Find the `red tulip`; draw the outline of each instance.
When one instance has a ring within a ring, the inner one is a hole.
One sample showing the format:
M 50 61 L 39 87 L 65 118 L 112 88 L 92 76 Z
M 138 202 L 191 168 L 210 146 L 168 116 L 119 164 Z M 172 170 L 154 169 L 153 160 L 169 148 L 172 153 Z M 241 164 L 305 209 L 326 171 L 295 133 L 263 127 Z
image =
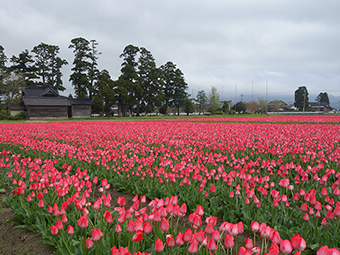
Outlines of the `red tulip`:
M 80 217 L 77 222 L 80 227 L 83 228 L 87 228 L 88 226 L 88 220 L 86 215 L 84 215 Z
M 169 247 L 174 247 L 175 245 L 175 240 L 171 234 L 167 235 L 166 236 L 166 245 Z
M 132 241 L 137 242 L 143 240 L 142 234 L 143 236 L 143 231 L 141 230 L 137 230 L 133 237 L 132 236 Z
M 121 226 L 117 223 L 116 226 L 115 231 L 116 233 L 120 233 L 122 230 Z
M 198 205 L 196 210 L 198 215 L 201 216 L 204 214 L 203 207 L 200 205 Z
M 126 205 L 126 201 L 124 197 L 119 197 L 117 200 L 117 204 L 120 206 L 125 206 Z
M 254 233 L 255 232 L 259 231 L 260 225 L 258 222 L 253 222 L 252 220 L 251 225 L 251 229 Z
M 213 227 L 214 226 L 210 223 L 208 223 L 205 229 L 205 232 L 208 234 L 212 234 L 214 230 Z
M 145 222 L 143 228 L 143 232 L 147 234 L 151 233 L 152 229 L 152 225 L 148 222 Z
M 273 207 L 278 207 L 279 205 L 277 200 L 275 198 L 273 201 Z
M 184 202 L 180 208 L 180 211 L 181 215 L 179 216 L 185 216 L 187 211 L 187 207 L 185 203 Z
M 190 244 L 189 249 L 189 253 L 197 253 L 198 249 L 198 242 L 194 239 L 193 239 Z
M 246 249 L 252 249 L 253 247 L 253 243 L 252 239 L 248 238 L 246 238 L 245 241 L 245 245 L 244 245 Z
M 44 201 L 43 200 L 39 200 L 38 206 L 39 208 L 43 208 L 44 206 Z
M 334 216 L 333 212 L 329 210 L 328 212 L 327 210 L 326 217 L 328 219 L 333 219 L 334 217 Z
M 323 246 L 319 248 L 316 254 L 319 255 L 328 255 L 329 253 L 329 248 L 326 246 L 328 245 L 324 246 Z
M 91 229 L 92 239 L 92 241 L 98 241 L 99 240 L 101 236 L 100 237 L 100 233 L 98 229 Z
M 169 230 L 169 220 L 167 220 L 164 218 L 163 217 L 160 225 L 160 229 L 164 231 L 165 232 Z
M 70 225 L 69 225 L 67 230 L 67 234 L 69 235 L 73 235 L 74 233 L 74 228 Z
M 155 250 L 156 252 L 160 252 L 163 251 L 164 247 L 163 242 L 158 238 L 155 243 Z
M 199 231 L 194 234 L 194 238 L 195 238 L 197 242 L 202 243 L 204 239 L 204 234 L 205 234 L 203 230 L 201 228 Z
M 303 218 L 303 220 L 308 221 L 309 221 L 309 215 L 306 213 Z
M 37 197 L 40 201 L 43 197 L 43 194 L 44 193 L 40 192 L 37 194 Z
M 301 208 L 301 210 L 306 212 L 308 208 L 307 203 L 305 203 L 301 206 L 300 210 Z
M 191 229 L 188 229 L 184 232 L 183 237 L 183 241 L 187 243 L 191 243 L 193 238 L 193 234 Z
M 51 234 L 53 235 L 57 235 L 58 233 L 58 228 L 56 226 L 52 225 L 51 226 Z
M 62 223 L 66 223 L 68 220 L 66 215 L 62 215 L 61 219 Z
M 175 240 L 176 244 L 180 246 L 184 244 L 185 243 L 183 239 L 183 234 L 180 232 L 179 232 Z
M 63 227 L 63 225 L 61 221 L 57 221 L 56 223 L 56 227 L 59 229 L 57 230 L 61 230 Z
M 131 233 L 135 231 L 135 228 L 134 230 L 135 226 L 135 223 L 131 220 L 130 220 L 127 226 L 127 230 Z
M 215 241 L 216 243 L 221 237 L 221 235 L 219 231 L 218 230 L 214 230 L 212 234 L 212 237 Z
M 302 251 L 306 248 L 306 243 L 304 239 L 298 234 L 293 236 L 292 235 L 291 242 L 292 248 L 297 250 Z
M 88 249 L 92 248 L 93 244 L 94 244 L 90 238 L 88 237 L 85 241 L 87 249 Z
M 214 251 L 218 249 L 218 248 L 213 238 L 210 238 L 208 242 L 208 250 L 210 251 Z
M 234 237 L 230 234 L 229 234 L 225 236 L 225 240 L 224 244 L 226 248 L 232 248 L 234 245 Z
M 287 240 L 281 240 L 280 245 L 280 249 L 282 253 L 287 254 L 291 253 L 293 249 L 293 248 L 290 241 L 286 239 Z

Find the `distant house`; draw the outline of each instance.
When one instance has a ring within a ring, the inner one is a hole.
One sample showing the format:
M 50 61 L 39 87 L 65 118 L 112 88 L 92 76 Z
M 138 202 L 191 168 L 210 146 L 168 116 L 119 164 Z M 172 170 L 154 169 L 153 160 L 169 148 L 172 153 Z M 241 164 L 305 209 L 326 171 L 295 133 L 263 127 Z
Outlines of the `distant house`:
M 298 109 L 293 105 L 295 104 L 289 104 L 284 107 L 284 111 L 295 111 Z
M 89 99 L 74 99 L 63 96 L 60 95 L 58 89 L 52 86 L 31 86 L 24 89 L 22 99 L 22 103 L 21 108 L 27 112 L 30 119 L 55 118 L 87 117 L 91 117 L 91 108 L 93 101 Z M 11 112 L 11 115 L 14 115 L 14 112 Z M 14 106 L 9 106 L 10 108 Z
M 336 110 L 328 104 L 323 102 L 309 102 L 309 108 L 308 106 L 307 111 L 317 112 L 328 113 L 334 110 Z
M 273 100 L 275 101 L 270 101 L 267 105 L 267 112 L 272 112 L 283 111 L 287 105 L 284 101 L 280 100 L 281 101 L 277 100 Z
M 69 102 L 71 105 L 71 107 L 69 109 L 69 117 L 77 118 L 82 117 L 91 117 L 91 105 L 93 104 L 92 100 L 86 99 L 78 99 L 68 98 Z
M 9 115 L 13 115 L 13 116 L 18 114 L 23 111 L 25 111 L 25 107 L 22 105 L 9 105 L 8 108 L 8 113 Z

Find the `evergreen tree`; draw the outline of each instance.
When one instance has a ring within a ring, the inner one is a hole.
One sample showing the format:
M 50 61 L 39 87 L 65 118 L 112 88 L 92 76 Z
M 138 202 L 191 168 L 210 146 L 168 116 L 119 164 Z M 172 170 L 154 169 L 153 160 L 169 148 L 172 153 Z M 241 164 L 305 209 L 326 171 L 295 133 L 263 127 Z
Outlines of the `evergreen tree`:
M 123 117 L 126 117 L 128 108 L 132 114 L 133 108 L 136 104 L 139 112 L 139 103 L 138 99 L 142 96 L 143 90 L 139 82 L 137 72 L 137 64 L 136 57 L 139 51 L 138 47 L 131 45 L 129 45 L 124 48 L 123 53 L 119 56 L 124 60 L 122 64 L 121 73 L 122 73 L 118 80 L 120 80 L 119 85 L 124 87 L 128 94 L 121 94 L 127 96 L 119 102 L 126 102 L 120 106 L 122 106 Z
M 187 97 L 185 100 L 185 102 L 183 108 L 184 111 L 188 116 L 191 112 L 192 114 L 195 110 L 195 106 L 191 99 Z
M 244 102 L 240 101 L 238 102 L 237 102 L 235 106 L 236 112 L 241 113 L 245 113 L 246 111 L 246 104 Z
M 29 86 L 36 85 L 36 81 L 35 80 L 39 78 L 36 74 L 37 72 L 37 68 L 34 64 L 33 56 L 29 54 L 31 53 L 26 49 L 20 53 L 18 57 L 17 57 L 13 55 L 10 60 L 12 64 L 10 68 L 9 69 L 14 72 L 24 74 L 26 83 L 28 87 Z
M 99 71 L 97 67 L 98 66 L 97 59 L 99 58 L 98 56 L 102 53 L 97 50 L 97 47 L 98 43 L 96 40 L 92 40 L 90 41 L 91 45 L 91 50 L 89 56 L 90 62 L 90 66 L 88 72 L 89 84 L 88 91 L 90 100 L 95 92 L 94 84 L 96 80 L 99 73 Z
M 136 95 L 140 98 L 137 98 L 138 102 L 137 107 L 137 116 L 139 113 L 139 101 L 145 106 L 145 110 L 148 114 L 152 112 L 156 106 L 160 108 L 164 96 L 161 90 L 162 86 L 160 76 L 162 74 L 160 70 L 156 68 L 156 64 L 151 52 L 146 49 L 142 47 L 140 50 L 140 56 L 138 62 L 138 71 L 137 71 L 139 83 L 142 89 L 143 93 Z
M 98 75 L 97 80 L 95 84 L 95 87 L 96 91 L 93 97 L 94 104 L 93 108 L 93 112 L 96 113 L 102 114 L 106 114 L 106 116 L 110 115 L 111 109 L 115 102 L 115 93 L 114 86 L 115 86 L 114 82 L 111 78 L 108 71 L 104 69 Z
M 302 109 L 303 111 L 307 108 L 309 104 L 308 91 L 306 87 L 304 86 L 300 86 L 295 92 L 295 99 L 294 106 L 298 108 L 301 112 Z
M 7 57 L 4 52 L 4 48 L 0 45 L 0 89 L 3 85 L 3 84 L 6 72 L 7 72 L 6 64 L 7 60 Z
M 225 114 L 229 112 L 230 108 L 229 107 L 229 102 L 227 101 L 223 101 L 223 103 L 222 110 Z
M 188 86 L 185 81 L 184 76 L 181 70 L 177 68 L 175 64 L 169 61 L 166 64 L 161 66 L 160 69 L 163 73 L 162 77 L 163 87 L 163 93 L 165 97 L 165 114 L 168 115 L 168 109 L 171 104 L 176 107 L 179 115 L 179 107 L 183 105 L 187 96 L 187 92 Z
M 208 101 L 208 97 L 206 95 L 205 91 L 203 90 L 200 91 L 199 90 L 197 96 L 195 100 L 197 104 L 198 108 L 199 115 L 204 112 L 207 106 Z
M 44 44 L 46 43 L 41 43 L 34 47 L 32 51 L 35 55 L 35 59 L 36 75 L 42 79 L 39 84 L 52 86 L 56 86 L 60 90 L 64 91 L 66 88 L 62 86 L 62 79 L 61 81 L 62 74 L 61 70 L 62 66 L 68 64 L 67 61 L 57 56 L 60 50 L 59 46 Z
M 329 105 L 330 102 L 329 99 L 327 92 L 320 92 L 318 96 L 316 97 L 316 101 L 318 101 L 320 103 L 325 103 L 325 104 Z
M 89 89 L 91 85 L 88 74 L 92 67 L 93 59 L 91 63 L 91 57 L 90 59 L 91 53 L 90 42 L 82 37 L 78 37 L 80 38 L 75 38 L 71 40 L 71 45 L 70 43 L 69 48 L 73 49 L 74 56 L 73 67 L 71 70 L 74 72 L 70 76 L 69 81 L 71 81 L 75 91 L 76 98 L 89 98 L 90 96 Z M 92 87 L 90 90 L 92 91 Z

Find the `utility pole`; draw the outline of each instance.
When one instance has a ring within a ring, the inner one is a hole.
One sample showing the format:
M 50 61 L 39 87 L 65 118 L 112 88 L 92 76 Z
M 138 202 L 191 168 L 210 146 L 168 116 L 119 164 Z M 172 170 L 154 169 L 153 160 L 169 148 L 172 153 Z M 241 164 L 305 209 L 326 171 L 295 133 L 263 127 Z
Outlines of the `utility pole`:
M 266 100 L 268 100 L 268 80 L 266 80 Z
M 223 101 L 223 84 L 222 87 L 222 96 L 221 101 Z
M 242 94 L 240 95 L 241 99 L 241 103 L 243 100 L 243 96 L 245 95 Z
M 253 79 L 252 81 L 252 102 L 253 100 Z
M 237 88 L 237 84 L 235 84 L 235 106 L 234 107 L 236 112 L 236 98 Z
M 303 115 L 305 112 L 305 108 L 306 94 L 306 89 L 304 89 L 304 96 L 303 109 Z

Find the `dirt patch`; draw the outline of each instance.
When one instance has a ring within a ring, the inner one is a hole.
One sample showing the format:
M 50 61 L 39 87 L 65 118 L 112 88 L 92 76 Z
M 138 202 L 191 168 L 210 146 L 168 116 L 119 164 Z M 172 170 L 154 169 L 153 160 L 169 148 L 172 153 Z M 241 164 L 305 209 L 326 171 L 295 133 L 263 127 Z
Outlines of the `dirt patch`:
M 2 202 L 4 197 L 8 195 L 8 193 L 0 194 L 0 254 L 13 255 L 27 255 L 32 254 L 43 255 L 50 255 L 55 254 L 55 250 L 53 247 L 43 244 L 40 240 L 41 236 L 39 233 L 21 229 L 14 229 L 15 225 L 16 226 L 21 224 L 12 222 L 6 223 L 6 220 L 13 218 L 15 216 L 11 208 L 6 205 Z
M 39 233 L 26 230 L 22 229 L 14 229 L 14 227 L 20 225 L 20 223 L 14 222 L 10 222 L 6 223 L 6 221 L 14 217 L 15 215 L 10 207 L 3 203 L 3 198 L 9 195 L 9 190 L 5 193 L 0 193 L 0 254 L 13 255 L 50 255 L 55 254 L 56 250 L 55 248 L 48 245 L 44 244 L 40 241 L 41 237 Z M 127 208 L 133 204 L 132 200 L 134 196 L 128 193 L 119 191 L 115 189 L 111 188 L 108 192 L 112 195 L 112 206 L 114 207 L 118 206 L 116 202 L 118 197 L 125 197 L 127 204 Z

